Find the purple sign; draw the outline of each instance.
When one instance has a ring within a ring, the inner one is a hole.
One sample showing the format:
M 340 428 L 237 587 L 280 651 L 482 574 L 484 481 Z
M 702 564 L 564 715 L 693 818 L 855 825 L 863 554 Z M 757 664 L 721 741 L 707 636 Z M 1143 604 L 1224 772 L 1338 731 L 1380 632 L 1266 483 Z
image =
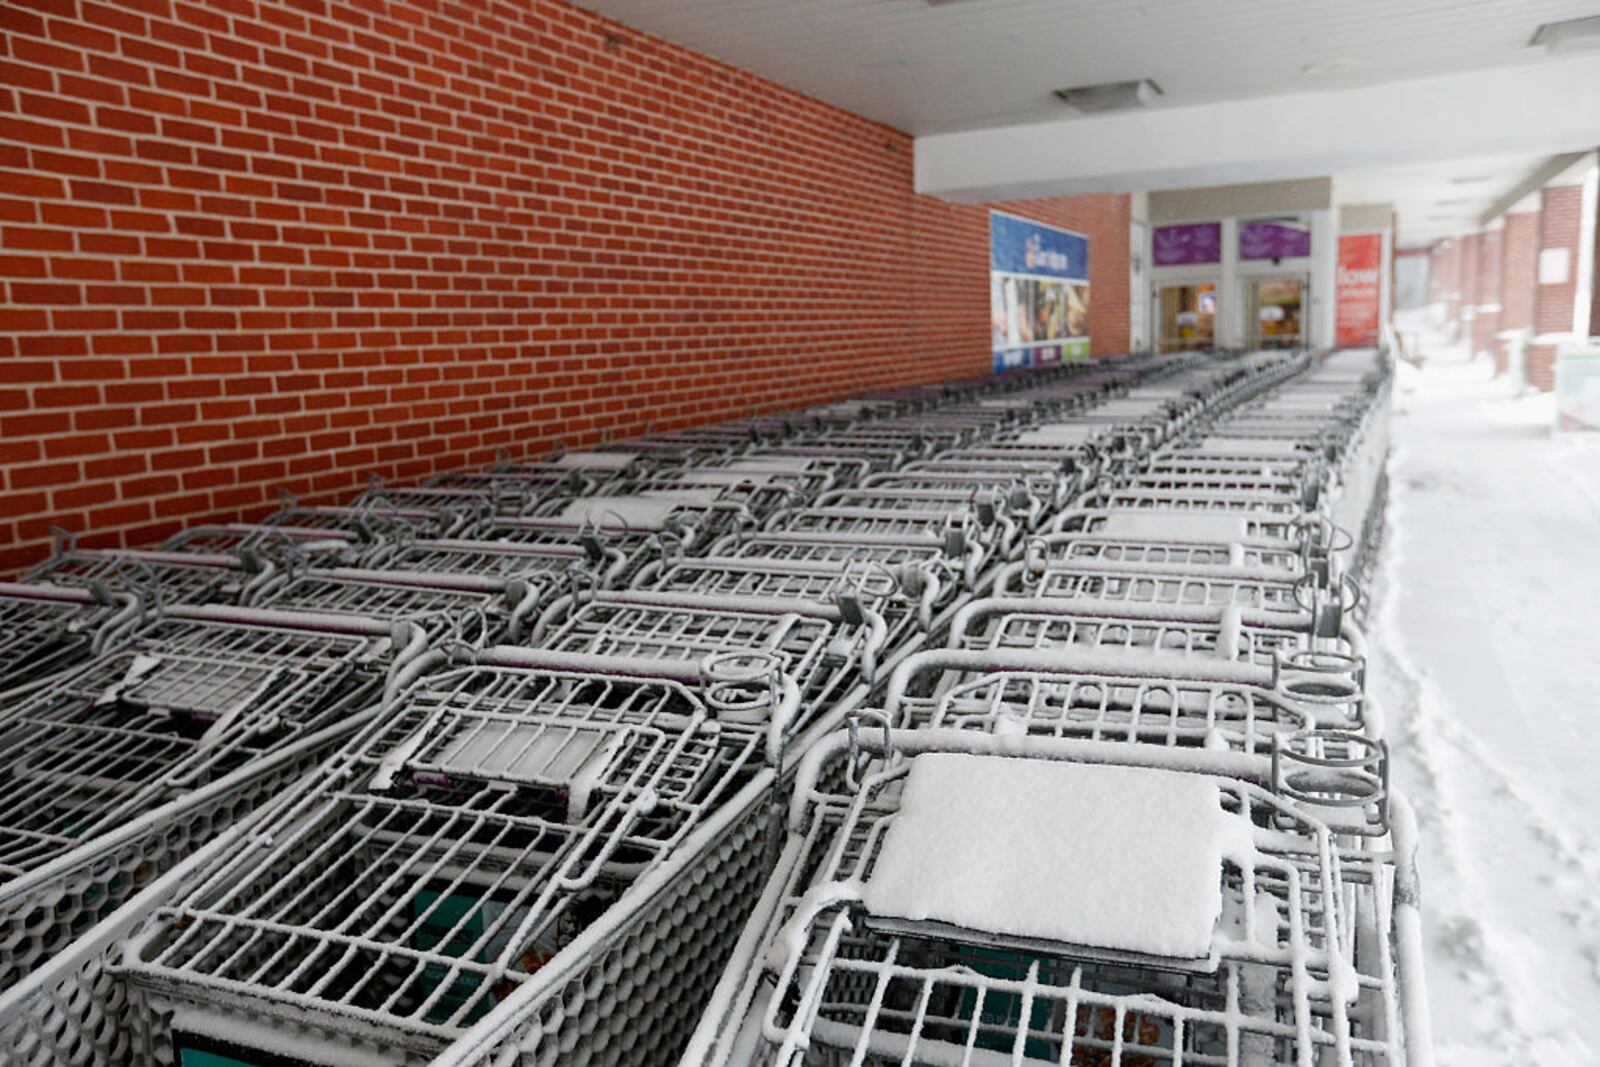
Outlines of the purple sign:
M 1293 222 L 1266 220 L 1242 222 L 1239 231 L 1239 255 L 1242 260 L 1269 260 L 1310 256 L 1311 237 L 1309 227 Z
M 1179 265 L 1220 263 L 1221 258 L 1221 224 L 1217 222 L 1185 224 L 1157 227 L 1152 234 L 1152 263 L 1157 267 Z

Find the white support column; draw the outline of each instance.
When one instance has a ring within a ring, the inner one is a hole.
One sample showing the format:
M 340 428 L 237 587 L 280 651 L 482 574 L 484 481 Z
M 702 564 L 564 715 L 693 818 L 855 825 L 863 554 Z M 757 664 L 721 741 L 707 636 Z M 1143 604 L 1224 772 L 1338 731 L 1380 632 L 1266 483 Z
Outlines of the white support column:
M 1311 214 L 1312 232 L 1312 266 L 1310 284 L 1310 306 L 1307 319 L 1308 339 L 1313 349 L 1324 350 L 1333 347 L 1335 337 L 1337 273 L 1339 228 L 1336 209 L 1317 210 Z
M 1591 164 L 1583 180 L 1576 271 L 1576 287 L 1573 320 L 1573 336 L 1580 345 L 1591 335 L 1595 269 L 1595 248 L 1597 213 L 1597 184 L 1600 180 L 1600 172 L 1591 156 Z

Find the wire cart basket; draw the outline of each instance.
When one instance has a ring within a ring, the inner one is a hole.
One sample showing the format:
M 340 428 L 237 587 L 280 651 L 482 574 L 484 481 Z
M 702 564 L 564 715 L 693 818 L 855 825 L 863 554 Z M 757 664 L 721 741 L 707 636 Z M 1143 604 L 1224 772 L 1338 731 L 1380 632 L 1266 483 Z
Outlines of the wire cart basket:
M 60 586 L 43 582 L 0 582 L 0 695 L 105 652 L 137 625 L 143 608 L 137 598 L 127 592 L 114 592 L 100 583 L 86 587 Z
M 374 724 L 240 836 L 192 859 L 99 945 L 79 945 L 83 960 L 13 1024 L 26 1042 L 59 1013 L 68 988 L 116 999 L 127 1048 L 139 1062 L 183 1064 L 185 1052 L 211 1052 L 254 1062 L 288 1047 L 296 1058 L 320 1064 L 425 1063 L 448 1041 L 524 987 L 562 973 L 572 1032 L 548 1047 L 551 1054 L 574 1037 L 583 1016 L 642 1048 L 675 1035 L 653 1034 L 644 1022 L 662 1005 L 698 1000 L 695 936 L 729 937 L 748 905 L 731 892 L 762 851 L 750 836 L 764 816 L 774 730 L 793 719 L 800 694 L 769 655 L 747 654 L 694 663 L 603 660 L 508 647 L 459 649 L 432 654 L 439 668 L 403 690 L 390 714 Z M 596 937 L 621 925 L 627 968 L 591 947 Z
M 377 711 L 389 681 L 423 650 L 422 636 L 411 628 L 356 618 L 216 605 L 171 605 L 116 648 L 7 702 L 0 716 L 0 774 L 6 783 L 0 808 L 0 985 L 9 986 L 217 829 L 272 794 L 330 752 L 335 742 Z
M 1402 798 L 1391 798 L 1398 816 L 1380 848 L 1353 847 L 1326 806 L 1307 805 L 1272 788 L 1268 761 L 1243 754 L 930 730 L 882 732 L 874 728 L 836 735 L 811 751 L 796 783 L 784 856 L 757 910 L 763 936 L 738 946 L 744 969 L 727 973 L 683 1063 L 701 1065 L 988 1064 L 1085 1064 L 1139 1067 L 1180 1062 L 1236 1066 L 1429 1063 L 1415 895 L 1414 828 Z M 1047 884 L 1076 859 L 1084 864 L 1076 911 L 1014 914 L 997 925 L 960 898 L 973 864 L 1005 871 L 979 870 L 981 885 Z M 1049 840 L 1057 813 L 1028 809 L 1027 786 L 1101 798 L 1085 807 L 1099 814 L 1067 829 L 1083 852 L 1064 856 L 1046 848 L 997 860 L 985 839 L 1015 834 L 990 821 L 1004 807 L 1030 840 Z M 1216 903 L 1208 921 L 1129 921 L 1118 900 L 1153 898 L 1175 878 Z M 1219 831 L 1224 845 L 1166 843 L 1154 814 Z M 908 900 L 901 833 L 916 841 L 940 834 L 939 853 L 921 855 L 919 880 Z M 1110 806 L 1124 791 L 1137 795 L 1150 823 Z

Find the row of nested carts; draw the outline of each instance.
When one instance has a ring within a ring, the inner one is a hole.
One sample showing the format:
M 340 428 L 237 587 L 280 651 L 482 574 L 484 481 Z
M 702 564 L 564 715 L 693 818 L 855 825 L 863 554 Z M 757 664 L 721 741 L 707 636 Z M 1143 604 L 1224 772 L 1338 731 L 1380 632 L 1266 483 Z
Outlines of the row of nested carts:
M 1381 526 L 1390 368 L 1374 353 L 1127 358 L 898 392 L 780 417 L 654 436 L 399 488 L 375 484 L 347 506 L 285 505 L 265 523 L 195 526 L 156 550 L 89 550 L 61 536 L 54 558 L 0 593 L 0 1059 L 9 1064 L 366 1067 L 370 1065 L 1074 1065 L 1429 1065 L 1410 810 L 1390 786 L 1377 711 L 1363 687 L 1362 588 Z

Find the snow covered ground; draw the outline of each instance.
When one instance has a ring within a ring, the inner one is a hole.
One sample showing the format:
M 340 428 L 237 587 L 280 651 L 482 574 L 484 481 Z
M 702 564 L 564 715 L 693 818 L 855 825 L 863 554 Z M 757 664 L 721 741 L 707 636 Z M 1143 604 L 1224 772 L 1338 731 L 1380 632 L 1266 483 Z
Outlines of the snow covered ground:
M 1393 776 L 1417 806 L 1423 836 L 1422 871 L 1432 1013 L 1441 1067 L 1593 1067 L 1600 1062 L 1600 442 L 1550 435 L 1554 403 L 1549 395 L 1514 398 L 1508 383 L 1492 381 L 1488 363 L 1424 343 L 1425 366 L 1401 365 L 1395 397 L 1390 523 L 1371 630 L 1373 692 L 1384 703 L 1396 758 Z

